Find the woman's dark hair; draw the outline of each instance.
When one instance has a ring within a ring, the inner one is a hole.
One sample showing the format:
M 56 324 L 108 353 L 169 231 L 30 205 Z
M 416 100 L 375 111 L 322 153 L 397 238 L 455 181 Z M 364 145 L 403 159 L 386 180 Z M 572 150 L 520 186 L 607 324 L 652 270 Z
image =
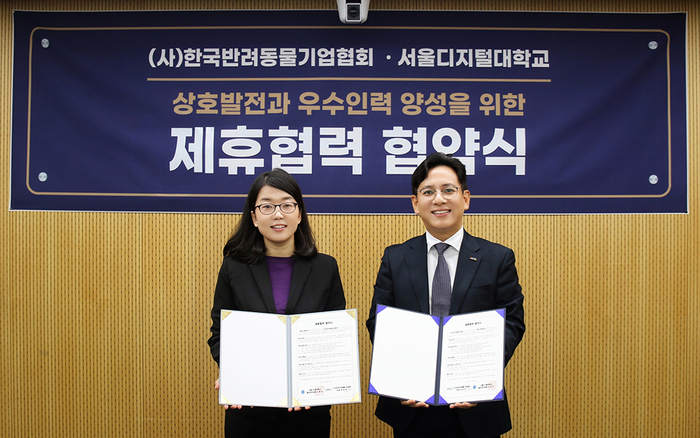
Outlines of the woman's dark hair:
M 313 234 L 308 219 L 300 187 L 292 176 L 282 169 L 277 168 L 266 172 L 257 177 L 251 186 L 245 204 L 242 216 L 233 233 L 224 247 L 223 252 L 224 257 L 229 256 L 239 261 L 250 264 L 257 263 L 263 260 L 266 250 L 263 237 L 253 222 L 251 213 L 255 208 L 255 203 L 261 188 L 269 186 L 287 193 L 292 196 L 297 204 L 301 216 L 301 220 L 294 235 L 294 241 L 295 247 L 294 256 L 302 258 L 309 258 L 315 256 L 318 252 Z
M 466 170 L 464 164 L 458 159 L 439 152 L 435 152 L 430 155 L 421 163 L 417 167 L 413 173 L 411 181 L 413 195 L 417 195 L 417 190 L 420 185 L 427 177 L 428 172 L 434 168 L 440 166 L 446 166 L 452 169 L 457 176 L 462 191 L 467 190 L 467 179 Z

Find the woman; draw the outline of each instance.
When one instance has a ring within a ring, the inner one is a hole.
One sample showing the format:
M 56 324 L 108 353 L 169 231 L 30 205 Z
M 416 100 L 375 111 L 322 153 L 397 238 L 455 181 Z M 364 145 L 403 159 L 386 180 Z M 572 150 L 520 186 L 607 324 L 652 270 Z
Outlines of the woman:
M 287 314 L 294 314 L 344 309 L 346 303 L 336 261 L 330 256 L 318 253 L 309 223 L 300 188 L 292 176 L 282 169 L 274 169 L 259 176 L 251 186 L 240 222 L 224 247 L 224 259 L 219 273 L 211 315 L 212 321 L 211 336 L 208 342 L 214 361 L 219 362 L 220 309 Z M 287 409 L 258 407 L 226 406 L 225 437 L 297 436 L 314 437 L 328 437 L 330 433 L 330 406 Z M 218 379 L 215 386 L 218 390 Z

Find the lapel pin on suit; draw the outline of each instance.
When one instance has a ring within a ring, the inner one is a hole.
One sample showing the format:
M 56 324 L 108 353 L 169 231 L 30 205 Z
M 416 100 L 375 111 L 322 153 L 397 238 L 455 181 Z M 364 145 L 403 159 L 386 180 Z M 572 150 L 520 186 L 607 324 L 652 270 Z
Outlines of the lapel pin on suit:
M 473 257 L 469 257 L 469 259 L 473 261 L 477 261 L 477 258 L 472 256 Z

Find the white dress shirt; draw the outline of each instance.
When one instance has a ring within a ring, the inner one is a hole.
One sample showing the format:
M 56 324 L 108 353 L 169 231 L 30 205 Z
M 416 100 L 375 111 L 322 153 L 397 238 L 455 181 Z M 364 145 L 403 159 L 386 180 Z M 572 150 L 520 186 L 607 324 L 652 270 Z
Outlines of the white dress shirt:
M 464 235 L 464 231 L 461 227 L 459 231 L 445 241 L 449 246 L 443 254 L 447 263 L 450 276 L 450 280 L 451 286 L 453 286 L 459 257 L 459 253 Z M 437 243 L 442 242 L 426 231 L 427 249 L 428 252 L 427 257 L 428 283 L 429 289 L 429 303 L 432 308 L 432 283 L 438 261 L 438 254 L 437 249 L 433 246 Z

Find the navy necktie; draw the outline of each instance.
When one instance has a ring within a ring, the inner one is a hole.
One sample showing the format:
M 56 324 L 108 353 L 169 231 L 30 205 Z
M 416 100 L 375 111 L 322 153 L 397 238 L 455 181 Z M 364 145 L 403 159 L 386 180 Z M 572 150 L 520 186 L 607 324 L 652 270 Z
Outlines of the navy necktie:
M 441 242 L 434 245 L 438 252 L 438 263 L 433 278 L 432 287 L 431 314 L 435 316 L 445 316 L 449 314 L 451 294 L 451 282 L 447 263 L 444 257 L 444 252 L 449 246 L 448 244 Z

